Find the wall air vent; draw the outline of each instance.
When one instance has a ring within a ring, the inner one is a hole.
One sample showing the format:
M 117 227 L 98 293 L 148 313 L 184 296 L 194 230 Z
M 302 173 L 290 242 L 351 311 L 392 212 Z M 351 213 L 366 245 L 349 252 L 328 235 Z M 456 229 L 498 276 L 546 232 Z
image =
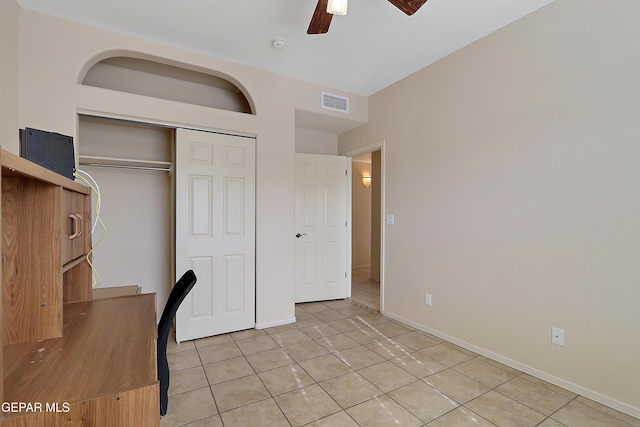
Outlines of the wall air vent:
M 322 91 L 322 108 L 345 113 L 349 113 L 349 98 L 328 93 Z

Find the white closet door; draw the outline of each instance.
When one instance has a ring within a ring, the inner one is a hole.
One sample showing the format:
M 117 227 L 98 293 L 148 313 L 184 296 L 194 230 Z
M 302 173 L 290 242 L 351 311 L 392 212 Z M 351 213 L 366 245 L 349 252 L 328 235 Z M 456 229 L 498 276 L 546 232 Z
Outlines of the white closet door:
M 176 318 L 176 338 L 178 342 L 255 327 L 255 139 L 221 134 L 178 129 L 176 133 L 176 275 L 178 279 L 187 269 L 193 269 L 198 279 L 196 285 L 178 310 Z

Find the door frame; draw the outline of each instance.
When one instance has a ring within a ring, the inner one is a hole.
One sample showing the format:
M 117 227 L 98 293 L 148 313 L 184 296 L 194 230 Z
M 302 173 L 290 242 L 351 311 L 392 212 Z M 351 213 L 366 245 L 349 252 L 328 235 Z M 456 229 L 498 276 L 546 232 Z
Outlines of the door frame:
M 244 132 L 236 130 L 225 130 L 221 128 L 175 122 L 149 117 L 141 117 L 124 114 L 117 114 L 109 111 L 83 108 L 76 108 L 75 115 L 76 135 L 79 129 L 81 116 L 109 119 L 135 123 L 173 130 L 173 137 L 171 143 L 172 170 L 170 174 L 170 204 L 169 208 L 171 213 L 170 244 L 170 275 L 172 279 L 166 284 L 167 288 L 166 296 L 168 297 L 178 278 L 176 271 L 176 248 L 175 227 L 176 208 L 175 195 L 176 185 L 175 181 L 176 151 L 176 132 L 178 128 L 189 130 L 220 134 L 254 139 L 256 143 L 255 154 L 255 187 L 254 202 L 256 206 L 256 213 L 254 217 L 254 227 L 257 227 L 257 174 L 258 160 L 257 156 L 258 144 L 258 134 L 253 132 Z M 254 328 L 258 329 L 257 316 L 257 274 L 254 278 L 254 290 L 255 294 L 254 309 Z M 167 301 L 160 300 L 156 294 L 156 312 L 157 310 L 158 321 Z M 254 239 L 254 264 L 257 265 L 257 243 Z M 76 145 L 75 154 L 76 165 L 79 161 L 79 147 Z M 257 237 L 257 228 L 255 233 Z
M 385 199 L 385 177 L 386 173 L 385 168 L 385 149 L 386 143 L 384 139 L 371 144 L 341 153 L 343 156 L 353 157 L 379 150 L 381 151 L 381 176 L 380 183 L 381 187 L 380 208 L 380 234 L 381 238 L 380 247 L 380 313 L 385 314 L 384 294 L 385 280 L 385 251 L 385 220 L 386 216 L 385 209 L 386 204 Z M 351 242 L 349 246 L 351 247 Z

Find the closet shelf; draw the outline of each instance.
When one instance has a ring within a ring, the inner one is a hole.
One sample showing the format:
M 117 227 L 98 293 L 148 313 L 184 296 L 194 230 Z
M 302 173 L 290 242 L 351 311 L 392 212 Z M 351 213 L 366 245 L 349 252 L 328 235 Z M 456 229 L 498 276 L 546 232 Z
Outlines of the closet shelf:
M 79 162 L 80 166 L 87 166 L 102 167 L 126 169 L 142 170 L 172 172 L 172 162 L 135 159 L 107 157 L 98 156 L 80 155 L 79 158 Z

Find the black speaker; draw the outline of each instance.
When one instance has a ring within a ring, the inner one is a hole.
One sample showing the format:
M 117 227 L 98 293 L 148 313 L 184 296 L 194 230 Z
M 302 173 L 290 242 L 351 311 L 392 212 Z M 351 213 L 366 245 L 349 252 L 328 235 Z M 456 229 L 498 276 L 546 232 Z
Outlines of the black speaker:
M 73 137 L 52 132 L 29 128 L 20 129 L 20 156 L 59 174 L 73 180 L 75 169 L 75 161 Z

